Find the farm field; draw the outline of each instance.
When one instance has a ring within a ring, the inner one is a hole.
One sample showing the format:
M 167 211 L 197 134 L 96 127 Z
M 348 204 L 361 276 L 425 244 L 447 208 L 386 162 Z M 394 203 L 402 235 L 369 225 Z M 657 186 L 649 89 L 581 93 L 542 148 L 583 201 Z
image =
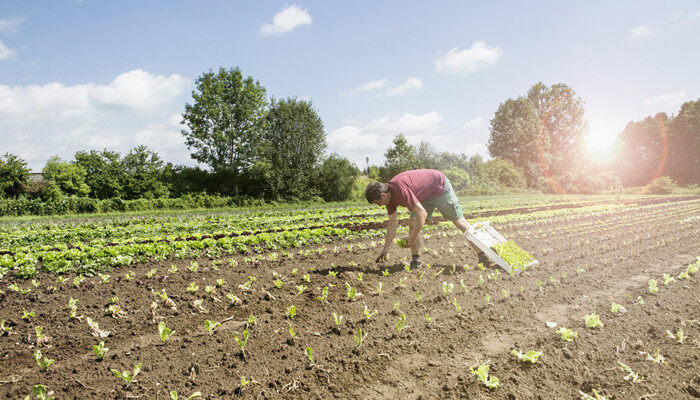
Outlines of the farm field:
M 700 397 L 700 294 L 697 271 L 700 265 L 700 196 L 534 196 L 462 199 L 468 222 L 492 221 L 493 226 L 539 260 L 538 264 L 512 277 L 475 253 L 450 222 L 435 218 L 425 227 L 421 269 L 407 269 L 408 252 L 394 245 L 387 264 L 374 264 L 384 237 L 385 208 L 365 206 L 235 213 L 227 212 L 108 218 L 78 217 L 64 220 L 8 221 L 0 225 L 0 398 L 23 399 L 41 384 L 57 399 L 130 398 L 169 399 L 175 390 L 182 399 L 200 391 L 202 398 L 377 399 L 594 399 L 689 399 Z M 111 370 L 133 372 L 136 365 L 142 366 L 133 380 L 118 378 Z M 515 357 L 514 352 L 542 352 L 534 363 Z M 408 213 L 402 213 L 399 237 L 406 236 Z M 488 376 L 471 373 L 488 364 Z M 102 342 L 106 350 L 101 358 L 94 347 Z M 564 340 L 560 328 L 571 329 L 569 341 Z M 595 321 L 598 316 L 601 326 L 585 327 Z

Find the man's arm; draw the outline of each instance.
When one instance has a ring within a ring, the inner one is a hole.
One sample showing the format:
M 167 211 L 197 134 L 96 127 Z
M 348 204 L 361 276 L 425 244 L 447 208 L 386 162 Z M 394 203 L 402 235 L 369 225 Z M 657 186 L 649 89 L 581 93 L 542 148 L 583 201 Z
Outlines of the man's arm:
M 427 213 L 420 203 L 417 203 L 415 207 L 411 210 L 415 215 L 409 218 L 409 229 L 408 246 L 413 247 L 416 242 L 418 235 L 422 229 L 425 223 L 427 217 Z
M 392 213 L 394 214 L 389 215 L 384 247 L 383 248 L 376 260 L 378 262 L 383 259 L 385 259 L 389 249 L 390 244 L 391 245 L 396 234 L 397 227 L 398 225 L 397 212 Z

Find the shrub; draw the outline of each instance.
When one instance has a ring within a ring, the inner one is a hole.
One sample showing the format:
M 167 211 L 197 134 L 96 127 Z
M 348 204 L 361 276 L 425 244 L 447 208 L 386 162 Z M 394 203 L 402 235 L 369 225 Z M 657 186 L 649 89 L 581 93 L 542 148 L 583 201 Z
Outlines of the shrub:
M 663 176 L 656 179 L 650 183 L 647 187 L 647 193 L 652 194 L 669 194 L 679 187 L 674 180 L 668 177 Z

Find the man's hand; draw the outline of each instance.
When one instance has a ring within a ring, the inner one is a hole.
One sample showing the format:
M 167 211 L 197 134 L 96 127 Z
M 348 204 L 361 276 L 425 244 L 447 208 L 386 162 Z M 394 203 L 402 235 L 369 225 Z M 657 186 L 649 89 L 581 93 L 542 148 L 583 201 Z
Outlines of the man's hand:
M 386 261 L 387 259 L 387 251 L 386 249 L 382 249 L 375 261 L 377 263 L 381 262 L 382 261 Z

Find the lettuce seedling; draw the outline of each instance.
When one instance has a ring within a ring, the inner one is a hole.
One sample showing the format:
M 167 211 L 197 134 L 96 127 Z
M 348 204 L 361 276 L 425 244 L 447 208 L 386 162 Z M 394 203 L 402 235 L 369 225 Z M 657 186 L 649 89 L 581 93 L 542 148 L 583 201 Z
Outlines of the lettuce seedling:
M 365 303 L 364 307 L 364 311 L 363 312 L 366 320 L 369 320 L 374 316 L 378 314 L 378 310 L 370 311 L 370 310 Z
M 299 294 L 301 295 L 306 290 L 307 286 L 301 285 L 297 285 L 296 288 Z
M 679 328 L 676 334 L 675 335 L 669 330 L 666 331 L 667 335 L 668 336 L 677 342 L 683 344 L 686 337 L 682 328 Z
M 284 283 L 281 279 L 275 279 L 277 280 L 273 280 L 273 284 L 276 288 L 281 289 L 283 287 Z
M 407 279 L 407 277 L 402 277 L 404 278 L 400 278 L 398 282 L 398 286 L 401 287 L 405 287 L 405 285 L 404 284 Z
M 429 325 L 433 323 L 434 322 L 434 318 L 432 317 L 427 313 L 425 313 L 425 317 L 427 322 Z
M 579 389 L 579 393 L 581 396 L 581 400 L 610 400 L 605 396 L 599 393 L 597 390 L 593 389 L 592 392 L 595 396 L 595 397 L 592 396 L 587 394 L 580 390 Z
M 660 354 L 660 349 L 657 348 L 654 357 L 647 353 L 646 352 L 647 360 L 652 361 L 658 364 L 667 364 L 664 357 Z
M 387 268 L 383 271 L 382 272 L 383 276 L 388 276 L 390 273 L 388 268 Z
M 109 348 L 105 347 L 104 341 L 102 341 L 98 344 L 93 346 L 93 352 L 97 358 L 98 360 L 102 360 L 107 352 L 109 351 Z
M 644 378 L 643 378 L 636 373 L 627 365 L 618 360 L 618 367 L 622 369 L 624 371 L 628 373 L 629 374 L 623 378 L 626 380 L 630 380 L 634 383 L 640 382 L 644 380 Z
M 357 293 L 356 289 L 350 286 L 351 285 L 347 282 L 345 282 L 345 284 L 347 291 L 347 296 L 349 301 L 354 301 L 356 297 Z
M 364 274 L 365 273 L 360 272 L 358 272 L 357 276 L 357 280 L 361 282 L 362 280 L 363 282 Z
M 328 286 L 325 286 L 322 292 L 322 295 L 317 297 L 317 298 L 321 303 L 322 304 L 326 304 L 328 295 Z
M 401 315 L 396 322 L 395 327 L 396 325 L 396 328 L 397 334 L 401 332 L 405 327 L 406 316 L 402 313 Z
M 37 364 L 39 366 L 41 370 L 46 371 L 47 371 L 50 366 L 54 363 L 54 360 L 43 357 L 41 351 L 37 349 L 34 353 L 34 357 Z
M 308 274 L 303 275 L 303 280 L 308 283 L 312 282 L 311 281 L 310 274 L 306 273 Z
M 216 329 L 219 325 L 220 327 L 220 323 L 219 322 L 215 322 L 211 320 L 205 320 L 204 322 L 205 328 L 209 335 L 212 335 L 215 328 Z
M 29 312 L 23 309 L 22 315 L 21 318 L 22 319 L 26 321 L 27 321 L 31 320 L 29 319 L 36 316 L 35 312 L 33 310 Z
M 5 326 L 6 320 L 1 320 L 0 323 L 0 336 L 3 336 L 8 335 L 10 330 L 12 330 L 12 328 L 8 326 Z
M 415 296 L 417 302 L 420 302 L 421 301 L 423 297 L 422 296 L 419 292 L 414 292 Z
M 294 340 L 294 339 L 296 335 L 292 326 L 289 326 L 289 332 L 292 340 Z
M 473 367 L 470 367 L 470 372 L 474 375 L 476 375 L 478 380 L 482 382 L 486 387 L 491 389 L 499 387 L 499 379 L 493 375 L 489 375 L 488 370 L 489 372 L 490 365 L 486 364 L 481 364 L 475 371 Z
M 512 354 L 519 360 L 524 363 L 526 362 L 530 362 L 532 364 L 537 363 L 538 359 L 542 354 L 542 352 L 540 351 L 531 350 L 524 354 L 519 351 L 515 349 L 513 349 L 511 353 Z
M 404 249 L 408 247 L 407 240 L 405 239 L 395 239 L 394 241 L 399 247 Z
M 101 330 L 98 323 L 93 321 L 93 320 L 87 316 L 86 321 L 89 327 L 90 327 L 91 333 L 94 337 L 99 337 L 104 338 L 108 336 L 109 336 L 110 332 Z
M 225 298 L 230 301 L 233 305 L 238 305 L 242 304 L 242 300 L 233 294 L 231 293 L 229 293 L 225 295 Z
M 661 282 L 665 285 L 667 285 L 672 282 L 675 281 L 675 278 L 666 273 L 664 273 L 663 276 L 663 282 Z
M 41 346 L 47 344 L 48 342 L 51 338 L 43 334 L 42 335 L 43 328 L 40 326 L 35 326 L 35 333 L 36 337 L 35 342 L 37 346 Z
M 112 304 L 108 306 L 109 307 L 105 310 L 105 314 L 112 316 L 114 318 L 124 318 L 128 315 L 127 314 L 126 312 L 122 310 L 120 306 L 116 304 Z
M 184 400 L 189 400 L 202 397 L 202 396 L 201 392 L 194 392 L 188 397 Z M 171 400 L 177 400 L 179 399 L 178 394 L 178 392 L 173 390 L 169 392 Z
M 79 275 L 75 277 L 73 281 L 73 284 L 76 288 L 81 286 L 84 280 L 84 277 L 80 275 Z
M 343 316 L 335 313 L 332 313 L 333 320 L 336 327 L 339 327 L 342 322 L 343 318 Z
M 309 361 L 309 365 L 312 366 L 314 365 L 313 358 L 313 350 L 309 347 L 307 346 L 305 349 L 305 353 Z
M 652 294 L 656 293 L 659 289 L 658 290 L 657 281 L 654 279 L 650 279 L 648 283 L 649 288 L 649 292 Z
M 599 327 L 603 329 L 604 325 L 597 314 L 596 315 L 595 313 L 584 316 L 584 319 L 586 328 L 594 328 Z
M 361 328 L 358 328 L 357 334 L 353 336 L 354 339 L 358 346 L 358 349 L 362 345 L 365 339 L 368 334 L 366 333 L 363 334 L 363 333 Z
M 248 318 L 246 325 L 247 328 L 249 328 L 254 325 L 257 325 L 256 318 L 254 315 L 250 315 Z
M 569 342 L 573 341 L 573 338 L 579 337 L 576 331 L 562 327 L 561 327 L 555 332 L 561 335 L 561 337 L 562 341 L 566 341 Z
M 288 307 L 287 311 L 287 315 L 289 319 L 293 319 L 296 314 L 296 307 L 293 305 L 292 305 Z
M 447 296 L 453 293 L 454 285 L 453 283 L 449 283 L 449 285 L 447 282 L 443 281 L 442 286 L 442 290 L 444 295 Z
M 153 268 L 147 272 L 146 273 L 145 275 L 147 279 L 150 279 L 154 277 L 157 272 L 158 271 L 154 268 Z
M 393 308 L 397 310 L 399 310 L 400 305 L 400 301 L 394 300 L 393 303 Z
M 462 306 L 457 302 L 456 297 L 453 297 L 453 301 L 452 302 L 458 314 L 461 310 Z M 487 295 L 489 298 L 491 297 Z M 488 301 L 487 302 L 488 304 Z
M 47 390 L 45 386 L 38 384 L 40 385 L 34 385 L 32 388 L 32 394 L 39 400 L 53 400 L 56 398 L 51 395 L 53 395 L 53 391 L 47 392 Z M 30 395 L 26 396 L 24 400 L 30 400 Z
M 623 308 L 623 306 L 614 302 L 612 302 L 611 305 L 611 312 L 616 313 L 622 308 Z
M 241 385 L 240 387 L 242 391 L 243 389 L 243 388 L 249 384 L 259 384 L 259 382 L 252 378 L 248 379 L 244 376 L 241 376 Z
M 174 332 L 169 328 L 166 327 L 165 322 L 161 321 L 158 325 L 158 329 L 160 337 L 162 343 L 165 343 Z
M 234 332 L 234 339 L 237 344 L 240 348 L 242 353 L 245 355 L 245 347 L 247 343 L 249 336 L 249 332 L 245 329 L 242 334 L 242 338 L 239 339 L 238 332 Z
M 128 388 L 132 382 L 142 369 L 142 364 L 140 363 L 134 367 L 133 372 L 125 371 L 121 372 L 115 369 L 111 369 L 111 371 L 116 378 L 124 380 L 126 384 L 126 388 Z
M 195 282 L 191 282 L 187 287 L 186 290 L 190 292 L 196 292 L 199 288 L 199 287 Z
M 383 284 L 380 280 L 380 282 L 378 282 L 377 293 L 379 295 L 381 294 L 383 286 Z

